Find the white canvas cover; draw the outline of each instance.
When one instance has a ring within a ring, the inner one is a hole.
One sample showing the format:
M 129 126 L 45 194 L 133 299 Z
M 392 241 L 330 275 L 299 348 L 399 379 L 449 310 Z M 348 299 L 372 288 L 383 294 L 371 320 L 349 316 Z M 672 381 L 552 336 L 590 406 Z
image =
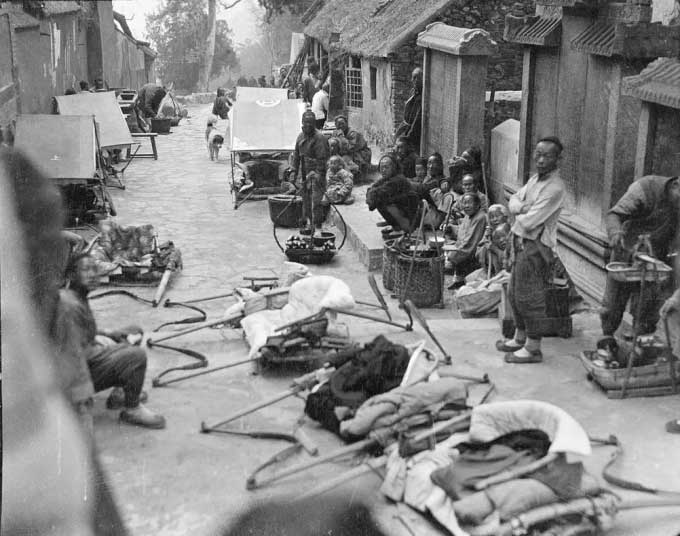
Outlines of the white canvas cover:
M 18 116 L 16 127 L 15 148 L 23 152 L 49 179 L 92 179 L 96 170 L 96 148 L 94 128 L 94 119 L 92 115 L 65 116 L 38 114 L 23 114 Z
M 285 100 L 245 102 L 238 99 L 231 111 L 231 151 L 261 151 L 265 152 L 274 151 L 290 151 L 294 150 L 296 140 L 301 130 L 301 120 L 305 107 L 301 100 Z
M 237 86 L 236 91 L 236 100 L 239 102 L 271 101 L 287 100 L 288 96 L 288 90 L 285 88 L 273 88 L 247 87 Z
M 98 126 L 99 143 L 101 148 L 110 148 L 128 146 L 133 142 L 128 127 L 113 91 L 91 93 L 87 92 L 72 95 L 56 96 L 59 115 L 94 115 Z

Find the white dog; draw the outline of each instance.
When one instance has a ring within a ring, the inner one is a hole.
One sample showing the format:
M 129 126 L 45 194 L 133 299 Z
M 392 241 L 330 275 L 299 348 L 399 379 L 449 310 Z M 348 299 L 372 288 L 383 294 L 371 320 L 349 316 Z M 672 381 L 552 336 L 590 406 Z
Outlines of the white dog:
M 205 134 L 208 152 L 211 161 L 215 161 L 218 160 L 219 151 L 224 141 L 224 136 L 217 131 L 214 121 L 209 120 L 207 124 L 206 132 Z

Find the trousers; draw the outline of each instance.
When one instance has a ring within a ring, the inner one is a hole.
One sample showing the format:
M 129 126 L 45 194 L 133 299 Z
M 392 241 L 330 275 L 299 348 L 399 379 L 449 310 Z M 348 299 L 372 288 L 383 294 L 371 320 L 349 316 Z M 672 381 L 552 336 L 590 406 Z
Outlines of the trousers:
M 545 296 L 551 269 L 553 254 L 546 246 L 536 240 L 523 240 L 515 236 L 515 259 L 511 271 L 508 289 L 508 297 L 514 316 L 516 328 L 525 331 L 528 337 L 532 339 L 541 339 L 541 321 L 547 317 Z
M 602 331 L 605 336 L 612 336 L 618 328 L 622 320 L 625 309 L 630 298 L 631 312 L 635 317 L 640 306 L 640 318 L 634 318 L 639 323 L 639 333 L 642 335 L 654 333 L 659 319 L 659 310 L 662 304 L 662 290 L 659 285 L 652 282 L 645 282 L 644 294 L 640 295 L 640 283 L 635 282 L 627 283 L 616 281 L 608 275 L 606 281 L 602 308 L 600 312 Z
M 325 219 L 326 213 L 325 209 L 322 203 L 326 187 L 326 177 L 318 172 L 312 171 L 307 174 L 306 179 L 303 183 L 303 218 L 308 221 L 315 227 L 321 227 Z
M 139 399 L 143 386 L 147 363 L 147 356 L 143 348 L 124 343 L 108 346 L 98 345 L 93 347 L 87 361 L 96 393 L 112 387 L 122 387 L 125 393 L 125 407 L 133 408 L 139 405 Z

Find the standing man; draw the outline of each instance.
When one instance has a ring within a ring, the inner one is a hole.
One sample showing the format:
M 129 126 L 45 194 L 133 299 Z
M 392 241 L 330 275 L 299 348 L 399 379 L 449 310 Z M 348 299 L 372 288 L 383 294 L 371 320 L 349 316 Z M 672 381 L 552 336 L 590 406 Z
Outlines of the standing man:
M 322 129 L 326 121 L 329 107 L 329 96 L 328 92 L 329 88 L 328 81 L 322 85 L 320 90 L 313 95 L 311 106 L 311 111 L 314 112 L 316 119 L 316 123 L 315 125 L 317 129 Z
M 407 138 L 409 144 L 418 152 L 420 148 L 422 109 L 422 96 L 423 73 L 421 68 L 415 68 L 412 73 L 412 92 L 404 107 L 404 118 L 401 124 L 395 133 L 395 139 L 403 136 Z
M 565 189 L 558 167 L 563 147 L 557 137 L 548 137 L 540 139 L 533 154 L 537 173 L 509 199 L 509 209 L 516 219 L 512 227 L 512 245 L 514 253 L 514 262 L 512 266 L 508 294 L 516 325 L 514 339 L 497 342 L 497 349 L 506 353 L 505 361 L 509 363 L 534 363 L 542 361 L 541 342 L 541 322 L 546 316 L 545 292 L 548 284 L 556 246 L 558 221 L 565 197 Z
M 634 181 L 615 206 L 611 208 L 606 217 L 606 225 L 609 242 L 612 252 L 612 261 L 631 262 L 635 261 L 633 250 L 640 235 L 648 235 L 652 251 L 639 251 L 653 256 L 665 262 L 669 254 L 677 247 L 678 217 L 680 206 L 680 182 L 679 177 L 646 176 Z M 635 322 L 639 323 L 639 335 L 654 333 L 659 319 L 659 309 L 662 304 L 664 289 L 652 282 L 646 283 L 644 296 L 639 295 L 640 283 L 625 283 L 616 281 L 608 275 L 606 282 L 605 293 L 600 317 L 604 337 L 598 343 L 598 348 L 606 349 L 615 354 L 617 346 L 614 335 L 621 322 L 627 302 L 632 297 L 634 304 L 632 311 L 637 314 L 639 300 L 642 300 L 640 318 L 635 318 Z
M 311 230 L 313 226 L 317 233 L 321 231 L 324 218 L 324 208 L 321 204 L 326 187 L 326 166 L 330 153 L 326 138 L 315 128 L 316 118 L 314 112 L 307 111 L 302 114 L 302 132 L 297 138 L 294 151 L 292 155 L 291 170 L 295 178 L 294 182 L 298 185 L 298 180 L 302 184 L 303 210 L 303 217 Z

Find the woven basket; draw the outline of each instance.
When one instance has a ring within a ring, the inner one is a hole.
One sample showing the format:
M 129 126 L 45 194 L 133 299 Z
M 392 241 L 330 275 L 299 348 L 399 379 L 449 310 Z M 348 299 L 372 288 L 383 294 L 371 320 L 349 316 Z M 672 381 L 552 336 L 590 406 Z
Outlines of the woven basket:
M 395 278 L 396 262 L 399 252 L 394 246 L 394 241 L 386 241 L 384 244 L 383 253 L 382 276 L 383 287 L 387 290 L 390 291 L 394 290 Z
M 298 227 L 302 219 L 302 197 L 297 196 L 277 194 L 268 196 L 269 213 L 271 221 L 280 227 L 291 228 Z
M 413 267 L 404 298 L 409 299 L 418 307 L 443 306 L 444 272 L 444 255 L 438 255 L 432 250 L 430 255 L 426 254 L 418 256 L 414 260 L 411 255 L 399 254 L 397 258 L 394 278 L 395 292 L 401 295 L 406 286 L 412 261 Z

